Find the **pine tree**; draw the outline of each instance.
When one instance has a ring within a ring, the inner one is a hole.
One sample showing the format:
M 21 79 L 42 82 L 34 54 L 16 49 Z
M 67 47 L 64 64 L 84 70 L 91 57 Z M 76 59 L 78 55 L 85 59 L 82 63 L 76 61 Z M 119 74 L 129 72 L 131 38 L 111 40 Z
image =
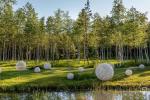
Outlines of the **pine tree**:
M 115 43 L 116 49 L 116 58 L 119 58 L 120 62 L 124 61 L 123 60 L 123 53 L 124 55 L 123 50 L 123 45 L 124 45 L 122 29 L 124 21 L 125 21 L 125 8 L 123 4 L 123 1 L 121 0 L 114 0 L 113 7 L 111 12 L 112 16 L 112 21 L 111 21 L 112 23 L 113 37 L 114 38 L 113 41 Z

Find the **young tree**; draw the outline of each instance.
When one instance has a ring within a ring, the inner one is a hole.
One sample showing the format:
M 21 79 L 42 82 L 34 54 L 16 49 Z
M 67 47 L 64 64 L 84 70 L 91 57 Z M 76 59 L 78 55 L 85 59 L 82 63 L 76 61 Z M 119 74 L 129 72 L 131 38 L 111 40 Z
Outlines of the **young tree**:
M 27 3 L 24 8 L 25 13 L 26 17 L 25 27 L 24 32 L 25 30 L 25 35 L 26 41 L 25 39 L 26 45 L 26 59 L 29 60 L 31 59 L 31 51 L 33 50 L 33 46 L 35 41 L 34 40 L 35 37 L 38 32 L 39 24 L 38 26 L 38 21 L 37 14 L 34 9 L 30 3 Z
M 56 45 L 55 41 L 55 37 L 54 36 L 55 32 L 54 21 L 54 17 L 53 16 L 49 16 L 47 19 L 46 24 L 46 31 L 48 34 L 49 39 L 48 37 L 49 41 L 50 42 L 48 42 L 50 46 L 50 54 L 51 56 L 50 55 L 51 60 L 52 60 L 56 59 L 54 58 L 55 52 L 55 43 Z
M 125 31 L 124 31 L 126 35 L 126 38 L 125 36 L 127 43 L 126 43 L 129 47 L 130 45 L 130 48 L 134 49 L 134 59 L 140 58 L 139 59 L 141 62 L 143 59 L 143 50 L 145 51 L 145 55 L 147 59 L 149 59 L 146 52 L 147 50 L 146 51 L 147 43 L 146 45 L 147 41 L 147 38 L 146 40 L 147 35 L 146 31 L 147 27 L 147 19 L 144 13 L 141 13 L 134 8 L 132 7 L 127 13 L 127 20 L 124 26 L 125 27 Z M 133 41 L 131 42 L 128 41 Z M 143 49 L 144 48 L 146 49 Z
M 119 58 L 120 62 L 124 61 L 123 60 L 123 47 L 124 43 L 123 32 L 122 33 L 123 29 L 122 30 L 123 26 L 123 25 L 125 21 L 125 8 L 123 4 L 123 1 L 121 0 L 114 0 L 113 7 L 111 12 L 112 16 L 112 30 L 113 34 L 112 35 L 112 40 L 114 44 L 115 42 L 116 50 L 116 58 Z
M 15 39 L 16 39 L 16 43 L 17 51 L 16 49 L 17 54 L 18 55 L 16 55 L 18 60 L 23 60 L 24 59 L 24 55 L 23 57 L 24 53 L 24 51 L 23 53 L 25 46 L 25 40 L 24 35 L 25 31 L 24 33 L 25 23 L 25 17 L 26 19 L 25 13 L 23 8 L 19 8 L 15 13 L 15 20 L 17 32 Z
M 12 50 L 10 49 L 14 48 L 15 42 L 16 26 L 14 17 L 14 13 L 12 7 L 12 6 L 9 2 L 5 4 L 3 9 L 1 11 L 1 29 L 2 29 L 1 33 L 2 39 L 2 43 L 3 47 L 2 52 L 3 57 L 2 58 L 3 60 L 7 59 L 11 59 L 11 55 L 12 55 L 14 59 L 14 49 Z M 14 41 L 14 45 L 13 43 Z
M 102 28 L 103 24 L 102 23 L 102 19 L 98 13 L 95 13 L 93 17 L 92 26 L 92 32 L 90 34 L 90 38 L 89 39 L 90 43 L 90 47 L 94 49 L 96 53 L 96 57 L 99 58 L 100 58 L 100 52 L 99 51 L 101 44 L 103 44 L 101 41 L 102 36 L 100 35 L 102 32 Z
M 84 40 L 83 37 L 84 39 L 84 34 L 85 30 L 84 32 L 85 26 L 85 20 L 84 16 L 85 14 L 85 10 L 81 9 L 83 10 L 79 13 L 77 20 L 74 22 L 73 29 L 73 36 L 75 43 L 77 51 L 77 57 L 79 61 L 81 57 L 81 51 L 82 49 L 80 48 L 84 47 L 80 44 L 83 44 Z

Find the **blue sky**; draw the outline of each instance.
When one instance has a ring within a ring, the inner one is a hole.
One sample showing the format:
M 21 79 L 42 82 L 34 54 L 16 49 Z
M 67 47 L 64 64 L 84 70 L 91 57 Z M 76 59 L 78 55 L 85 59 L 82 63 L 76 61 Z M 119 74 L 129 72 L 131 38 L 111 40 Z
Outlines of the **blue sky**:
M 49 16 L 53 15 L 55 10 L 56 11 L 59 8 L 65 11 L 69 11 L 69 16 L 70 14 L 71 18 L 76 19 L 78 15 L 78 14 L 82 8 L 83 8 L 86 1 L 87 0 L 17 0 L 17 4 L 14 6 L 14 10 L 15 10 L 23 6 L 28 2 L 30 2 L 33 6 L 38 14 L 39 17 L 43 17 L 43 16 L 47 18 Z M 112 4 L 113 0 L 91 0 L 91 9 L 93 13 L 98 12 L 101 16 L 105 16 L 109 14 L 112 8 Z M 129 8 L 133 6 L 138 10 L 142 12 L 148 12 L 148 15 L 147 15 L 150 21 L 150 0 L 123 0 L 124 4 L 126 8 Z

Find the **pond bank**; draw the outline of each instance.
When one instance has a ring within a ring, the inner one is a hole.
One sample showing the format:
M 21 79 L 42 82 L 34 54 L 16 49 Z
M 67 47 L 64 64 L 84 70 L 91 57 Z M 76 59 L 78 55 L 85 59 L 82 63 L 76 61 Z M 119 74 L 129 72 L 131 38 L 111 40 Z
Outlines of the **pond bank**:
M 21 93 L 14 92 L 8 93 L 0 93 L 0 100 L 23 100 L 21 99 L 30 100 L 99 100 L 101 98 L 103 100 L 150 100 L 150 91 L 121 91 L 113 90 L 115 91 L 109 90 L 111 91 L 74 91 L 76 92 L 72 91 L 73 92 L 67 91 L 58 91 L 60 92 L 56 91 L 35 91 L 31 93 L 27 92 Z
M 83 87 L 77 86 L 79 87 L 75 86 L 76 87 L 70 86 L 54 87 L 55 86 L 51 87 L 52 86 L 46 87 L 33 87 L 35 86 L 22 87 L 18 86 L 20 87 L 14 86 L 15 87 L 10 87 L 4 88 L 6 87 L 0 88 L 0 92 L 2 93 L 7 92 L 20 92 L 18 93 L 23 92 L 27 92 L 42 91 L 55 91 L 59 92 L 64 91 L 74 92 L 79 91 L 86 91 L 101 90 L 107 90 L 105 91 L 110 90 L 114 90 L 121 91 L 119 90 L 124 91 L 130 91 L 128 90 L 133 91 L 150 91 L 150 86 L 143 86 L 145 85 L 141 86 L 143 85 L 139 86 L 128 85 L 126 86 L 116 86 L 118 85 L 114 86 L 110 86 L 106 85 L 100 86 L 96 85 L 94 86 L 96 87 L 92 87 L 95 85 L 87 86 L 87 84 L 85 87 L 81 86 Z
M 94 67 L 95 66 L 91 67 L 84 66 L 84 63 L 82 62 L 79 64 L 75 61 L 69 65 L 72 65 L 72 69 L 70 70 L 67 69 L 67 65 L 61 62 L 52 68 L 52 70 L 42 70 L 41 73 L 35 73 L 31 70 L 33 66 L 37 65 L 37 63 L 32 62 L 34 61 L 29 61 L 27 66 L 28 70 L 20 72 L 15 70 L 15 66 L 16 62 L 14 61 L 5 62 L 1 62 L 0 65 L 1 66 L 3 71 L 0 75 L 0 91 L 20 91 L 49 90 L 57 91 L 58 90 L 70 90 L 74 91 L 79 90 L 88 90 L 100 88 L 105 89 L 121 89 L 126 90 L 126 89 L 130 90 L 139 89 L 141 90 L 145 87 L 150 88 L 150 67 L 146 67 L 146 68 L 142 70 L 138 69 L 134 69 L 133 71 L 133 75 L 128 77 L 124 73 L 126 69 L 127 68 L 115 68 L 115 74 L 112 80 L 104 82 L 98 80 L 95 75 L 94 70 L 95 72 Z M 72 80 L 67 80 L 66 76 L 68 75 L 66 74 L 71 72 L 75 74 L 75 78 Z M 82 67 L 81 66 L 85 68 L 85 72 L 79 74 L 78 67 Z M 39 66 L 42 66 L 45 62 L 41 61 L 43 62 L 38 63 Z

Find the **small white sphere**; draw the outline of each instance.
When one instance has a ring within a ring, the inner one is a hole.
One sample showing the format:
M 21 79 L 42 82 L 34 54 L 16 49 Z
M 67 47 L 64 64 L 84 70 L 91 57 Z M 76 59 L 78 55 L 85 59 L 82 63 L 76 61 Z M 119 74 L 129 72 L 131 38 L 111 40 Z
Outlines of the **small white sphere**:
M 139 66 L 140 69 L 144 69 L 146 67 L 142 64 L 140 65 Z
M 67 76 L 68 81 L 69 80 L 73 80 L 74 78 L 74 74 L 72 73 L 68 73 Z
M 34 70 L 35 73 L 40 73 L 41 71 L 42 70 L 38 67 L 37 66 Z
M 2 68 L 0 68 L 0 73 L 2 73 Z
M 48 70 L 51 69 L 51 64 L 47 63 L 48 64 L 44 64 L 44 69 Z
M 26 62 L 22 61 L 18 61 L 16 65 L 16 70 L 21 71 L 26 70 Z
M 130 76 L 133 74 L 132 70 L 128 69 L 125 71 L 125 75 Z
M 86 70 L 82 67 L 80 67 L 78 68 L 79 72 L 84 72 Z
M 106 81 L 112 79 L 114 75 L 114 71 L 113 67 L 109 64 L 104 63 L 102 64 L 98 64 L 96 68 L 95 73 L 98 79 L 103 80 L 101 81 Z

